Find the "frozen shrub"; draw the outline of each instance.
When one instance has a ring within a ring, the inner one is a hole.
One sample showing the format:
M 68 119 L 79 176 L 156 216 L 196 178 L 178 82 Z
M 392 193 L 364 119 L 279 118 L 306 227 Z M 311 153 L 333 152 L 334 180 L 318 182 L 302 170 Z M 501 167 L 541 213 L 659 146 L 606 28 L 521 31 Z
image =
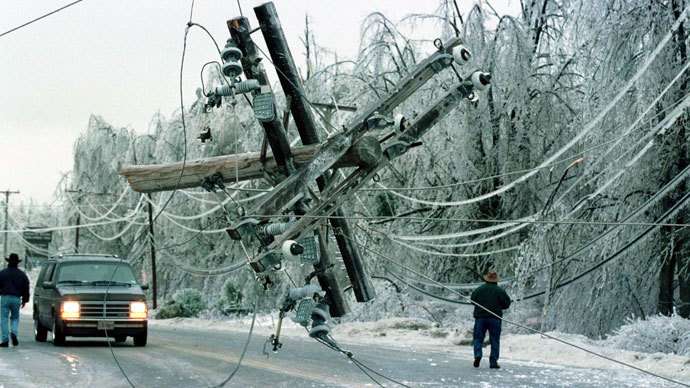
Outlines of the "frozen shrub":
M 235 313 L 241 313 L 247 311 L 242 306 L 243 296 L 242 292 L 236 288 L 235 282 L 229 278 L 224 284 L 222 290 L 222 296 L 217 301 L 214 309 L 224 315 L 227 315 Z
M 675 315 L 669 316 L 658 315 L 649 317 L 645 320 L 628 318 L 626 324 L 615 330 L 613 335 L 606 339 L 605 344 L 622 349 L 650 353 L 672 353 L 684 355 L 690 355 L 690 320 Z
M 156 318 L 162 319 L 178 317 L 192 317 L 196 316 L 207 307 L 202 298 L 201 292 L 195 289 L 187 288 L 176 292 L 171 299 L 167 300 L 157 313 Z

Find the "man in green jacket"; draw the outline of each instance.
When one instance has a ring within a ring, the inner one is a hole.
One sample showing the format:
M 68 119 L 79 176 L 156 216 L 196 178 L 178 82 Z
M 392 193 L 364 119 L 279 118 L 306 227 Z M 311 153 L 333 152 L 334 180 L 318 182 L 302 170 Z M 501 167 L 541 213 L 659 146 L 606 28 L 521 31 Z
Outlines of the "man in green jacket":
M 479 367 L 482 356 L 482 347 L 487 329 L 489 331 L 491 350 L 489 360 L 491 369 L 499 369 L 500 367 L 497 362 L 499 358 L 502 310 L 509 308 L 511 300 L 504 289 L 498 286 L 499 277 L 495 271 L 490 271 L 483 277 L 486 283 L 475 289 L 471 295 L 471 299 L 474 305 L 474 314 L 475 322 L 473 334 L 474 360 L 474 368 Z

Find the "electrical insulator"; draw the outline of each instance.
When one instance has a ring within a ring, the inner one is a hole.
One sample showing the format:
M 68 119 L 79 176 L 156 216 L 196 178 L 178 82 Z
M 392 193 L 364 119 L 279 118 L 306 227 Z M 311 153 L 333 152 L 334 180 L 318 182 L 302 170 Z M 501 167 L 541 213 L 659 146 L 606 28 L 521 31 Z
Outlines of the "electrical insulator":
M 473 85 L 476 90 L 481 91 L 485 90 L 489 87 L 491 80 L 491 76 L 489 73 L 485 73 L 480 71 L 477 71 L 471 74 L 471 81 Z
M 454 61 L 459 65 L 463 65 L 467 63 L 471 57 L 472 56 L 470 51 L 464 46 L 463 45 L 459 45 L 459 46 L 454 47 L 452 52 Z
M 312 321 L 312 325 L 311 329 L 309 333 L 310 337 L 317 338 L 330 341 L 327 337 L 331 330 L 330 326 L 326 323 L 331 317 L 328 311 L 328 305 L 323 302 L 319 302 L 312 310 L 312 314 L 311 317 Z
M 281 247 L 281 251 L 283 255 L 286 259 L 295 259 L 304 252 L 304 247 L 296 242 L 292 240 L 286 240 Z
M 394 119 L 394 129 L 396 133 L 401 134 L 409 125 L 409 121 L 401 114 L 397 114 Z
M 222 66 L 222 71 L 224 75 L 232 79 L 234 79 L 241 74 L 243 69 L 239 62 L 243 55 L 241 50 L 237 47 L 235 43 L 232 39 L 228 39 L 225 46 L 221 52 L 221 57 L 224 63 Z

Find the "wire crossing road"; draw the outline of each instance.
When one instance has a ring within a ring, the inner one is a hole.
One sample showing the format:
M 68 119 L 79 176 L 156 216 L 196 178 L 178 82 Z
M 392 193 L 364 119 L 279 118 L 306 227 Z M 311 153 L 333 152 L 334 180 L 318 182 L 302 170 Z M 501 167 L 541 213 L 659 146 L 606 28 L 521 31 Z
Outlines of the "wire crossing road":
M 361 362 L 380 373 L 414 387 L 670 387 L 674 386 L 637 373 L 546 366 L 501 360 L 502 370 L 489 370 L 487 358 L 479 369 L 472 368 L 470 358 L 454 354 L 399 348 L 343 344 Z M 149 326 L 149 344 L 145 348 L 134 347 L 130 338 L 123 344 L 111 343 L 122 368 L 136 387 L 210 387 L 218 384 L 226 378 L 234 368 L 246 340 L 246 333 L 177 327 Z M 114 361 L 104 339 L 68 339 L 66 347 L 54 347 L 50 341 L 42 343 L 34 342 L 32 323 L 30 317 L 22 316 L 18 347 L 0 348 L 0 388 L 31 387 L 129 387 Z M 304 336 L 282 336 L 283 349 L 267 358 L 261 354 L 266 335 L 255 332 L 241 367 L 227 387 L 371 387 L 377 385 L 344 356 Z M 375 376 L 386 388 L 398 385 Z

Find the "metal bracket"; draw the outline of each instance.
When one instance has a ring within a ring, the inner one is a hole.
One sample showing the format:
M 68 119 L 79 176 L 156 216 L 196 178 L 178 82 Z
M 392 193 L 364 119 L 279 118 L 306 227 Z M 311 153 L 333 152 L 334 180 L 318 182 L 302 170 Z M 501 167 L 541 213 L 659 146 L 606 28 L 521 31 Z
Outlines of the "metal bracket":
M 273 93 L 269 92 L 257 94 L 253 97 L 253 107 L 254 115 L 257 120 L 261 122 L 272 122 L 275 118 L 275 111 L 274 98 Z

